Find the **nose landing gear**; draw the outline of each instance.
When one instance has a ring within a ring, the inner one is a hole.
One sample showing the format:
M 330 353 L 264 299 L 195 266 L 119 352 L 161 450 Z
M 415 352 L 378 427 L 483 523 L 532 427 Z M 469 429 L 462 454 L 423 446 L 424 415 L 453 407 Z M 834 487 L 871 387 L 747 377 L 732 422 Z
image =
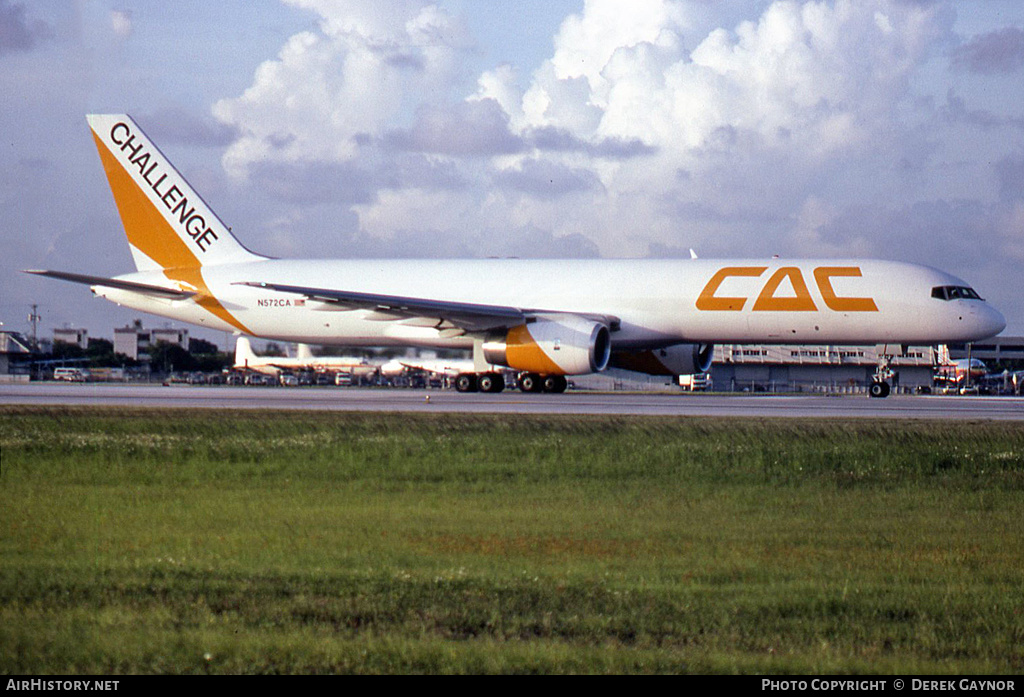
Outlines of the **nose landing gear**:
M 869 388 L 869 395 L 873 398 L 885 398 L 890 394 L 891 390 L 890 384 L 885 381 L 879 381 L 877 380 L 872 382 L 871 386 Z
M 873 376 L 873 381 L 869 388 L 868 393 L 871 398 L 885 398 L 889 396 L 892 388 L 890 382 L 894 377 L 895 373 L 890 366 L 893 356 L 884 353 L 879 356 L 879 361 L 875 372 Z M 901 349 L 904 354 L 906 349 Z

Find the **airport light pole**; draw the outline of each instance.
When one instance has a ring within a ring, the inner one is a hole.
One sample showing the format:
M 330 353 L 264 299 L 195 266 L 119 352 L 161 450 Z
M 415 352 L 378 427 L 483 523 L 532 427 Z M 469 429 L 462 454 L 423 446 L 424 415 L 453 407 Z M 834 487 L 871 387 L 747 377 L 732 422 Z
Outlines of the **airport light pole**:
M 37 331 L 37 324 L 43 318 L 37 313 L 38 305 L 36 304 L 31 305 L 32 310 L 27 320 L 31 323 L 32 329 L 31 337 L 34 348 L 38 346 Z

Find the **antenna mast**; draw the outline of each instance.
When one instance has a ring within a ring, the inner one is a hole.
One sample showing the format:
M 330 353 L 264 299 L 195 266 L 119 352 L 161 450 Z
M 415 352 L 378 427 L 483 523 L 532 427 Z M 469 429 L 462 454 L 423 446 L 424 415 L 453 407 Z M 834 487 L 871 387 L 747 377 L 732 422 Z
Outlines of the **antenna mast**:
M 38 305 L 36 304 L 31 305 L 32 310 L 27 320 L 31 323 L 32 329 L 31 338 L 32 336 L 32 342 L 34 346 L 38 346 L 37 335 L 37 324 L 43 318 L 37 313 Z

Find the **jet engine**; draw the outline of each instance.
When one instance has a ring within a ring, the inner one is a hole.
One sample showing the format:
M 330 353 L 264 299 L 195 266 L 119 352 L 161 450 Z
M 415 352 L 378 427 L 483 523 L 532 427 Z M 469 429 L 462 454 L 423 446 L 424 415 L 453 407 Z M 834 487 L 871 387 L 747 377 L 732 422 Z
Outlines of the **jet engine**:
M 706 372 L 710 369 L 715 347 L 711 344 L 678 344 L 657 349 L 634 351 L 617 351 L 612 354 L 609 365 L 612 367 L 652 375 L 685 375 Z
M 607 367 L 611 353 L 610 331 L 605 324 L 577 316 L 560 316 L 556 318 L 543 318 L 505 330 L 493 331 L 483 343 L 484 358 L 490 364 L 506 366 L 521 371 L 546 375 L 577 375 L 603 371 Z

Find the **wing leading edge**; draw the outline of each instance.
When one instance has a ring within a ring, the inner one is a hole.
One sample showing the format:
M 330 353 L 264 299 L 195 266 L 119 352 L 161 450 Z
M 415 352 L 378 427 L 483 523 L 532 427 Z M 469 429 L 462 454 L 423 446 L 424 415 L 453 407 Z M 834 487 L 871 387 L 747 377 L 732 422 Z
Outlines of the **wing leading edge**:
M 605 324 L 613 331 L 618 329 L 620 321 L 617 317 L 606 315 L 520 308 L 510 306 L 470 303 L 329 289 L 324 289 L 263 282 L 240 282 L 236 284 L 305 296 L 309 299 L 333 305 L 345 310 L 367 310 L 380 314 L 380 320 L 436 320 L 435 326 L 440 330 L 457 328 L 466 332 L 478 332 L 520 326 L 539 316 L 573 315 Z

